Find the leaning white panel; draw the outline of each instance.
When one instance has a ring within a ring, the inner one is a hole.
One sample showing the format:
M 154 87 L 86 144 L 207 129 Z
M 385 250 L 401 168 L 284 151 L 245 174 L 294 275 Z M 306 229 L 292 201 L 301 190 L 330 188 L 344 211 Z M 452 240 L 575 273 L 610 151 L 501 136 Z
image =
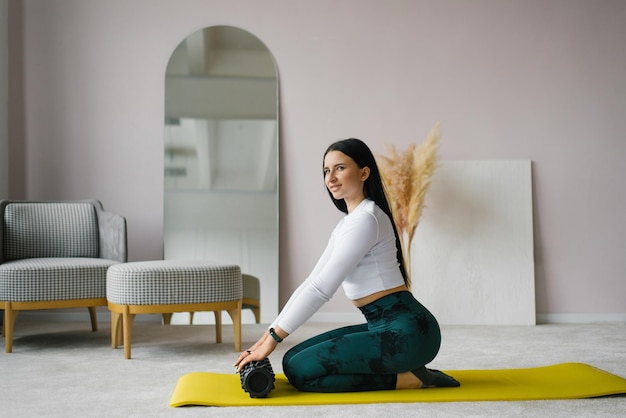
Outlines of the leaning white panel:
M 433 312 L 441 324 L 532 325 L 536 324 L 535 309 L 531 161 L 442 161 L 436 170 L 426 197 L 426 205 L 412 245 L 412 290 L 416 297 Z

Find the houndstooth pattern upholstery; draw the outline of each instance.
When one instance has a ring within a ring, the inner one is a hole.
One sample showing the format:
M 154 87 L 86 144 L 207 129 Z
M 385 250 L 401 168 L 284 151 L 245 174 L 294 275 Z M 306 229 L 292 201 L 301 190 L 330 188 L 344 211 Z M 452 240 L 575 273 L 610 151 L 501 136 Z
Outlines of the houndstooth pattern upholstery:
M 16 260 L 30 258 L 53 257 L 63 258 L 68 257 L 79 257 L 98 258 L 98 222 L 96 212 L 93 204 L 87 203 L 13 203 L 6 206 L 4 214 L 3 249 L 4 260 Z
M 219 302 L 238 300 L 242 298 L 242 279 L 240 267 L 236 265 L 213 264 L 205 261 L 183 260 L 158 260 L 156 261 L 135 262 L 115 265 L 109 268 L 107 275 L 106 293 L 109 302 L 122 305 L 146 305 L 185 304 Z
M 106 297 L 106 284 L 104 279 L 107 269 L 117 262 L 109 260 L 92 258 L 31 258 L 27 259 L 8 261 L 0 265 L 0 300 L 8 300 L 16 302 L 22 302 L 104 298 Z
M 127 244 L 126 221 L 123 216 L 104 211 L 102 204 L 97 200 L 52 201 L 0 200 L 0 310 L 4 315 L 3 332 L 5 336 L 5 352 L 11 353 L 16 313 L 23 310 L 89 307 L 92 330 L 97 331 L 96 306 L 106 305 L 106 272 L 110 266 L 127 260 Z

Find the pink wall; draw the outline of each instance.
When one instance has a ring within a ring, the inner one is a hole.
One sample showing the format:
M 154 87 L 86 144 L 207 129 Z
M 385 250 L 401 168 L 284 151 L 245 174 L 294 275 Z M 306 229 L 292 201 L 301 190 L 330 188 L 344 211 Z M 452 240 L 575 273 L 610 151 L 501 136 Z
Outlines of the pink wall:
M 534 172 L 537 312 L 547 314 L 605 314 L 626 317 L 626 221 L 626 188 L 621 184 L 626 175 L 626 48 L 626 2 L 619 0 L 471 0 L 338 1 L 170 0 L 9 0 L 11 19 L 20 19 L 11 28 L 11 45 L 18 49 L 10 69 L 12 103 L 18 107 L 10 111 L 12 195 L 35 199 L 97 196 L 107 208 L 128 217 L 131 260 L 160 258 L 162 250 L 163 185 L 163 87 L 165 66 L 174 47 L 189 33 L 204 26 L 223 24 L 238 26 L 257 35 L 272 51 L 279 67 L 281 95 L 281 301 L 285 299 L 313 266 L 339 216 L 324 192 L 320 170 L 321 155 L 329 142 L 349 135 L 363 138 L 379 153 L 387 142 L 401 147 L 421 141 L 435 122 L 442 121 L 441 157 L 445 159 L 532 159 Z M 342 295 L 325 308 L 326 312 L 352 310 Z
M 0 30 L 0 199 L 4 199 L 8 197 L 8 105 L 8 31 Z M 0 0 L 0 27 L 6 27 L 8 22 L 8 5 L 7 0 Z

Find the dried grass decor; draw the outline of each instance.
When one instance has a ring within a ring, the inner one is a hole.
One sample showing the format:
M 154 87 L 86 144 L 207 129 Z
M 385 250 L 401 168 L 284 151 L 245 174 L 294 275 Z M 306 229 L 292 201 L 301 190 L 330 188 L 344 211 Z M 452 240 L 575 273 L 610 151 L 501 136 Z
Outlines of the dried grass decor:
M 397 230 L 401 240 L 403 256 L 408 277 L 408 286 L 411 287 L 411 270 L 410 261 L 411 243 L 415 234 L 424 206 L 424 199 L 437 163 L 437 154 L 440 123 L 437 123 L 430 131 L 425 141 L 419 146 L 412 144 L 404 151 L 400 152 L 392 145 L 386 145 L 387 155 L 377 155 L 377 161 L 390 203 Z

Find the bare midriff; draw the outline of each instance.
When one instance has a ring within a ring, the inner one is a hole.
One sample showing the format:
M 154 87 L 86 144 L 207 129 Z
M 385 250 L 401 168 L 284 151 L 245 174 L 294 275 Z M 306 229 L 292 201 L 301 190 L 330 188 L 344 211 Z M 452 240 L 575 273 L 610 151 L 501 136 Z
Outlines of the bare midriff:
M 377 292 L 372 294 L 352 301 L 356 307 L 361 307 L 373 302 L 383 297 L 397 292 L 404 291 L 409 291 L 405 284 L 397 287 Z

